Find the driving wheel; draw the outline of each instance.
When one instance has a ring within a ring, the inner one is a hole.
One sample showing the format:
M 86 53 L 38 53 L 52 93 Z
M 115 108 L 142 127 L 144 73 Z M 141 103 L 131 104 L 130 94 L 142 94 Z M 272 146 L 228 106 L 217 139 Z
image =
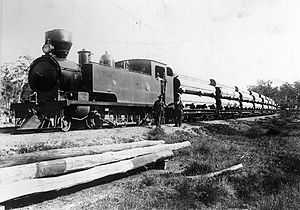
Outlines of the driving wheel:
M 60 121 L 60 127 L 62 131 L 66 132 L 70 130 L 71 126 L 71 120 L 65 117 L 62 117 Z

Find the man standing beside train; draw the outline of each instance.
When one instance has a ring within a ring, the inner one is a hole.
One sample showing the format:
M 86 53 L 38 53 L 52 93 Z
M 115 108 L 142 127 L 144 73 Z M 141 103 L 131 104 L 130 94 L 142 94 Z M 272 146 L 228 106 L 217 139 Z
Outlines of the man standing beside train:
M 164 105 L 165 107 L 162 95 L 161 94 L 155 102 L 153 107 L 154 117 L 156 127 L 160 127 L 162 119 L 164 112 Z
M 175 122 L 175 127 L 181 127 L 182 121 L 183 111 L 183 107 L 184 107 L 182 102 L 181 99 L 180 95 L 178 94 L 175 100 L 175 105 L 174 103 L 175 108 L 174 112 Z

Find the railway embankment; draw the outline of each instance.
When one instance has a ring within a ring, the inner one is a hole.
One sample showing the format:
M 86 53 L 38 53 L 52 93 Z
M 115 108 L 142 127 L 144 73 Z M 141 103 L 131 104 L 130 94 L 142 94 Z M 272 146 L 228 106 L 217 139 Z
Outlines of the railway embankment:
M 255 119 L 229 120 L 210 123 L 204 122 L 191 124 L 185 124 L 180 128 L 172 127 L 168 125 L 158 129 L 147 127 L 136 127 L 82 131 L 74 131 L 67 133 L 37 134 L 27 134 L 25 139 L 7 139 L 0 144 L 1 152 L 1 157 L 42 150 L 72 147 L 76 146 L 131 142 L 143 140 L 163 140 L 167 143 L 175 143 L 187 141 L 191 142 L 191 147 L 174 152 L 174 156 L 167 162 L 165 170 L 144 170 L 134 171 L 124 174 L 117 178 L 110 178 L 75 188 L 42 194 L 10 201 L 6 203 L 6 208 L 45 209 L 147 209 L 226 209 L 230 208 L 245 209 L 300 209 L 300 124 L 298 116 L 290 115 Z M 242 168 L 210 177 L 204 175 L 241 164 Z

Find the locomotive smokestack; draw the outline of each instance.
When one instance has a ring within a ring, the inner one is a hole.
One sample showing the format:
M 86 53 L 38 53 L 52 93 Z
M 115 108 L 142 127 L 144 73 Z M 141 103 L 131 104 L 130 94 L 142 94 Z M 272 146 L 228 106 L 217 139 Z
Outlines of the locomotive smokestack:
M 66 58 L 71 48 L 72 44 L 72 36 L 71 32 L 69 32 L 63 29 L 53 29 L 55 30 L 47 31 L 45 34 L 45 42 L 46 44 L 49 39 L 50 41 L 50 43 L 54 46 L 54 50 L 52 52 L 56 57 L 61 58 Z

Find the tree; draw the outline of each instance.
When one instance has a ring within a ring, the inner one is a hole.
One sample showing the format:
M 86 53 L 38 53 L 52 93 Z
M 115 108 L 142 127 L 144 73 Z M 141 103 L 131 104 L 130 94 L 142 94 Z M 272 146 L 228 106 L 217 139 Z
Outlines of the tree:
M 297 97 L 296 95 L 297 98 L 296 99 L 297 107 L 300 107 L 300 81 L 295 81 L 294 84 L 295 89 L 296 93 Z
M 269 97 L 273 99 L 279 104 L 283 107 L 287 107 L 294 108 L 296 104 L 299 108 L 300 106 L 300 81 L 297 81 L 291 84 L 286 82 L 279 87 L 272 87 L 272 81 L 268 80 L 269 81 L 258 80 L 257 85 L 251 86 L 250 85 L 249 90 L 254 91 L 258 93 Z
M 0 101 L 1 107 L 2 107 L 7 110 L 9 109 L 11 103 L 13 102 L 17 102 L 20 96 L 22 86 L 26 81 L 27 83 L 28 68 L 33 59 L 29 56 L 20 56 L 15 63 L 7 63 L 3 64 L 0 68 L 0 93 L 1 97 Z
M 280 86 L 279 96 L 280 100 L 282 103 L 285 102 L 290 103 L 295 100 L 296 100 L 297 94 L 295 87 L 291 84 L 287 83 L 284 83 L 284 84 Z
M 296 91 L 297 95 L 300 95 L 300 81 L 295 81 L 293 85 Z
M 272 83 L 274 83 L 270 80 L 265 81 L 263 80 L 259 80 L 258 82 L 257 80 L 257 85 L 250 86 L 248 89 L 249 90 L 256 92 L 262 95 L 264 95 L 271 98 L 276 100 L 277 99 L 278 91 L 278 87 L 272 87 Z

